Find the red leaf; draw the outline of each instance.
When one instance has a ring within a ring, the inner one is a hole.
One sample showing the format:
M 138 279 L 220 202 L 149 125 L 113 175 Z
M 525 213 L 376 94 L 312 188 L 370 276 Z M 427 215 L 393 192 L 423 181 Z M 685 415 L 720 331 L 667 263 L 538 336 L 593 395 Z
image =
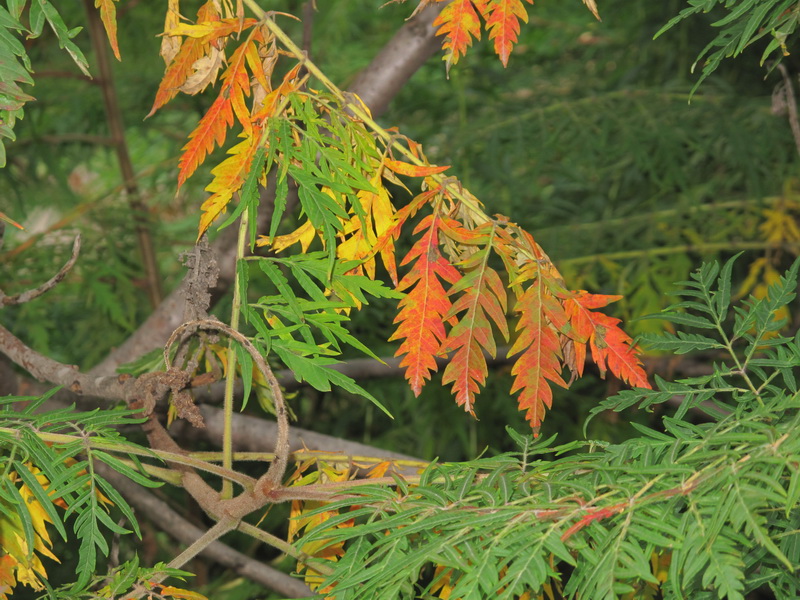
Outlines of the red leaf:
M 415 233 L 428 229 L 405 257 L 401 266 L 416 260 L 412 269 L 399 283 L 398 290 L 412 289 L 407 296 L 399 302 L 400 311 L 394 321 L 400 324 L 389 340 L 404 339 L 395 355 L 406 355 L 399 365 L 406 368 L 405 376 L 417 396 L 432 372 L 437 370 L 436 358 L 446 337 L 444 322 L 445 316 L 450 312 L 452 305 L 439 279 L 455 284 L 461 275 L 439 252 L 438 232 L 441 225 L 441 217 L 437 214 L 426 216 L 415 229 Z
M 603 375 L 607 367 L 617 377 L 634 386 L 650 388 L 647 376 L 639 360 L 631 339 L 619 326 L 620 320 L 598 312 L 594 312 L 590 309 L 604 306 L 621 297 L 590 294 L 582 289 L 563 303 L 574 332 L 572 337 L 582 343 L 589 342 L 593 359 Z
M 486 24 L 490 39 L 494 40 L 495 50 L 504 66 L 507 66 L 508 59 L 520 30 L 519 20 L 528 23 L 528 14 L 521 0 L 496 0 L 487 6 L 489 14 Z M 532 5 L 534 0 L 525 0 Z
M 548 381 L 566 388 L 567 384 L 560 375 L 562 368 L 561 362 L 562 354 L 558 332 L 552 322 L 563 322 L 565 318 L 561 304 L 549 291 L 540 278 L 536 278 L 516 302 L 515 311 L 521 314 L 517 327 L 519 335 L 509 352 L 509 357 L 523 351 L 511 370 L 515 378 L 511 392 L 521 391 L 518 401 L 520 410 L 526 410 L 526 417 L 533 429 L 539 427 L 545 415 L 545 409 L 552 407 L 552 393 Z

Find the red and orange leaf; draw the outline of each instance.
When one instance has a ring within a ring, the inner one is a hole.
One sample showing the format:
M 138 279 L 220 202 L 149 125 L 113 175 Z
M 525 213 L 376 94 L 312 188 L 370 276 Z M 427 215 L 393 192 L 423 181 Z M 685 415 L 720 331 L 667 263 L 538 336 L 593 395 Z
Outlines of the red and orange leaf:
M 620 320 L 590 309 L 604 306 L 620 298 L 617 296 L 610 296 L 591 294 L 581 290 L 572 297 L 565 300 L 564 305 L 573 333 L 572 337 L 582 343 L 589 342 L 593 359 L 603 375 L 607 368 L 617 377 L 634 386 L 650 388 L 647 376 L 637 355 L 637 351 L 630 338 L 619 326 Z
M 488 5 L 489 14 L 486 24 L 490 39 L 494 40 L 495 50 L 504 66 L 507 66 L 509 56 L 515 43 L 520 30 L 519 20 L 528 23 L 528 14 L 521 0 L 496 0 Z M 534 0 L 525 0 L 532 5 Z
M 438 236 L 442 218 L 437 213 L 424 218 L 416 228 L 415 233 L 425 230 L 424 234 L 414 245 L 401 264 L 415 263 L 412 269 L 400 282 L 397 289 L 411 291 L 399 303 L 400 311 L 394 322 L 400 324 L 389 340 L 403 340 L 395 356 L 406 355 L 399 365 L 406 368 L 405 376 L 417 396 L 432 372 L 437 370 L 436 357 L 439 353 L 446 338 L 445 317 L 450 311 L 452 306 L 440 280 L 455 284 L 460 277 L 459 272 L 440 254 Z
M 567 384 L 561 376 L 562 366 L 562 352 L 559 340 L 558 330 L 552 323 L 567 320 L 559 300 L 552 295 L 540 278 L 533 281 L 518 300 L 514 310 L 521 315 L 516 328 L 519 335 L 509 352 L 509 356 L 522 352 L 512 368 L 512 374 L 515 378 L 511 393 L 521 391 L 518 401 L 520 410 L 526 410 L 526 418 L 534 429 L 539 427 L 545 415 L 545 409 L 552 407 L 552 392 L 548 381 L 565 388 Z
M 212 170 L 213 180 L 205 189 L 213 194 L 200 206 L 203 213 L 200 220 L 198 240 L 226 208 L 234 193 L 239 190 L 247 178 L 258 144 L 260 136 L 258 131 L 253 131 L 251 135 L 242 134 L 247 138 L 228 151 L 230 156 Z
M 116 8 L 114 3 L 119 0 L 95 0 L 95 7 L 99 9 L 100 15 L 102 21 L 113 52 L 117 60 L 121 60 L 118 46 L 117 35 Z
M 492 224 L 488 223 L 483 227 L 472 232 L 475 239 L 482 240 L 486 246 L 471 254 L 465 261 L 458 264 L 466 274 L 447 292 L 451 296 L 461 294 L 445 317 L 446 321 L 463 312 L 464 314 L 452 328 L 442 349 L 445 353 L 455 352 L 443 374 L 442 384 L 452 383 L 457 403 L 472 414 L 476 395 L 485 382 L 488 371 L 484 350 L 492 357 L 496 356 L 496 347 L 490 319 L 507 341 L 509 336 L 506 318 L 507 301 L 506 289 L 496 271 L 487 264 L 494 236 Z M 461 237 L 468 231 L 460 227 Z
M 185 41 L 167 68 L 156 94 L 153 106 L 147 116 L 151 116 L 161 107 L 177 95 L 179 89 L 193 72 L 192 68 L 196 61 L 205 55 L 210 45 L 201 39 L 190 38 Z M 215 21 L 219 19 L 213 0 L 209 0 L 206 4 L 201 7 L 198 12 L 198 22 Z
M 440 173 L 451 167 L 447 166 L 419 166 L 404 162 L 386 158 L 383 162 L 385 166 L 398 174 L 411 177 L 425 177 L 431 175 Z
M 480 20 L 473 3 L 481 10 L 485 8 L 487 0 L 454 0 L 447 5 L 433 22 L 433 26 L 438 27 L 437 36 L 445 36 L 443 47 L 447 71 L 453 65 L 457 63 L 460 57 L 465 54 L 467 49 L 472 43 L 472 38 L 480 40 L 481 34 Z
M 178 187 L 180 187 L 196 170 L 210 152 L 214 150 L 215 146 L 224 144 L 228 130 L 233 124 L 233 113 L 230 100 L 225 93 L 220 94 L 200 121 L 198 125 L 190 135 L 190 141 L 184 146 L 182 155 L 179 161 Z
M 233 110 L 243 128 L 249 133 L 251 126 L 251 117 L 250 112 L 245 102 L 245 96 L 250 96 L 250 77 L 246 68 L 248 60 L 247 56 L 250 55 L 250 61 L 258 61 L 258 51 L 254 41 L 251 36 L 234 51 L 228 62 L 228 67 L 223 75 L 223 84 L 220 95 L 227 95 L 230 99 Z
M 250 79 L 246 69 L 248 52 L 257 54 L 252 32 L 250 36 L 236 49 L 228 62 L 228 67 L 222 77 L 223 81 L 218 97 L 201 120 L 197 127 L 190 135 L 190 142 L 183 148 L 184 152 L 179 162 L 179 170 L 178 183 L 179 187 L 190 177 L 216 145 L 222 145 L 226 139 L 227 131 L 233 124 L 234 113 L 244 129 L 246 135 L 252 135 L 251 115 L 243 97 L 250 94 Z

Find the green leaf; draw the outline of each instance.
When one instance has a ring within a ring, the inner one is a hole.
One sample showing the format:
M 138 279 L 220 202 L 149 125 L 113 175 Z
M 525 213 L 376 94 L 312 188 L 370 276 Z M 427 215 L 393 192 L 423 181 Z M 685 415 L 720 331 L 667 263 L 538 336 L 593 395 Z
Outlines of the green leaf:
M 240 367 L 242 384 L 243 384 L 242 404 L 241 409 L 242 412 L 245 408 L 250 395 L 252 385 L 253 373 L 253 359 L 249 352 L 235 341 L 231 341 L 237 357 L 237 363 Z

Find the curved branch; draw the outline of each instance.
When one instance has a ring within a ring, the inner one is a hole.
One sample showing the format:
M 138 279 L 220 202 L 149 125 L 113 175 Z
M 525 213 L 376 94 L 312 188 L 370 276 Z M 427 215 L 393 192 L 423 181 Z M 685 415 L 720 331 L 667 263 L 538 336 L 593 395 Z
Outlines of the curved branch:
M 42 295 L 53 288 L 64 279 L 76 262 L 80 252 L 81 244 L 81 237 L 79 233 L 75 238 L 70 258 L 52 278 L 38 287 L 21 293 L 14 296 L 6 296 L 0 290 L 0 306 L 5 306 L 21 304 L 28 302 Z
M 241 333 L 219 321 L 208 319 L 203 319 L 183 324 L 173 333 L 164 350 L 164 362 L 169 365 L 170 348 L 176 342 L 180 345 L 188 336 L 201 329 L 208 329 L 218 331 L 239 343 L 250 355 L 256 366 L 270 386 L 276 411 L 277 423 L 277 433 L 274 452 L 275 458 L 271 463 L 267 472 L 258 481 L 256 486 L 260 489 L 273 489 L 280 486 L 288 463 L 289 449 L 289 430 L 288 415 L 284 398 L 280 386 L 267 362 L 255 346 Z
M 111 482 L 133 506 L 148 518 L 159 528 L 181 543 L 190 545 L 202 536 L 206 532 L 183 518 L 167 504 L 142 487 L 110 469 L 103 469 L 103 476 Z M 235 571 L 241 576 L 246 577 L 288 598 L 301 598 L 313 596 L 313 592 L 303 582 L 243 554 L 216 540 L 204 548 L 201 554 Z

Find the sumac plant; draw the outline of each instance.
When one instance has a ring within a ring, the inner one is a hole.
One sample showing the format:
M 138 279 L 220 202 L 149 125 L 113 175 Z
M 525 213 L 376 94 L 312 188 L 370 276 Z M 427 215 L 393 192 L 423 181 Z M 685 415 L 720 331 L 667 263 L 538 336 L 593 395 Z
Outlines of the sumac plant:
M 201 552 L 286 596 L 324 595 L 333 598 L 452 597 L 555 598 L 653 597 L 663 591 L 736 597 L 757 585 L 794 590 L 798 450 L 792 436 L 797 341 L 781 337 L 773 316 L 791 299 L 796 267 L 770 296 L 736 311 L 733 335 L 726 334 L 732 262 L 719 275 L 707 266 L 688 287 L 690 299 L 664 317 L 718 335 L 677 334 L 660 345 L 675 350 L 712 349 L 729 351 L 736 367 L 719 367 L 713 376 L 651 388 L 631 339 L 603 308 L 620 297 L 572 289 L 534 237 L 506 216 L 490 213 L 446 165 L 430 164 L 422 144 L 376 122 L 368 94 L 337 87 L 287 32 L 294 19 L 253 0 L 167 1 L 161 49 L 165 70 L 147 117 L 158 113 L 179 94 L 206 94 L 208 107 L 186 140 L 178 158 L 176 188 L 210 170 L 206 197 L 197 203 L 197 246 L 184 257 L 189 272 L 177 292 L 183 299 L 176 323 L 156 317 L 142 326 L 154 355 L 118 373 L 113 368 L 132 359 L 129 345 L 89 373 L 45 357 L 0 325 L 0 350 L 30 376 L 60 387 L 40 395 L 6 398 L 0 405 L 0 600 L 28 586 L 51 598 L 202 598 L 179 583 L 185 565 Z M 321 392 L 337 387 L 383 405 L 336 366 L 346 350 L 379 358 L 346 327 L 352 315 L 375 299 L 396 300 L 393 334 L 406 380 L 416 396 L 445 358 L 442 380 L 463 410 L 474 415 L 489 372 L 486 360 L 505 348 L 514 382 L 509 390 L 533 431 L 512 434 L 521 452 L 462 464 L 430 464 L 292 447 L 288 410 L 274 366 Z M 559 447 L 537 436 L 557 386 L 566 388 L 582 374 L 587 360 L 637 389 L 602 404 L 605 409 L 683 397 L 678 416 L 665 420 L 666 433 L 642 429 L 642 437 L 617 447 L 590 443 Z M 438 40 L 448 72 L 484 32 L 505 66 L 533 2 L 517 0 L 423 0 L 412 13 L 418 29 Z M 56 6 L 45 0 L 10 0 L 0 10 L 2 70 L 1 136 L 14 140 L 13 125 L 31 98 L 23 88 L 32 82 L 31 62 L 20 36 L 31 39 L 50 29 L 83 72 L 88 64 Z M 139 532 L 137 510 L 188 546 L 169 563 L 142 567 L 137 557 L 102 571 L 99 559 L 114 553 L 120 535 Z M 164 424 L 177 420 L 202 429 L 207 421 L 192 392 L 224 379 L 221 453 L 192 453 L 181 447 Z M 276 418 L 273 452 L 234 453 L 234 419 L 252 391 Z M 235 228 L 232 311 L 226 323 L 208 314 L 218 269 L 207 235 L 225 227 Z M 227 534 L 250 536 L 297 560 L 294 578 L 220 543 Z M 143 489 L 167 482 L 182 488 L 213 524 L 204 529 L 177 520 L 166 502 Z M 57 587 L 47 579 L 56 536 L 77 540 L 76 581 Z M 47 282 L 12 295 L 0 294 L 1 307 L 30 303 L 68 277 L 81 252 L 78 238 L 66 265 Z M 119 59 L 115 0 L 88 2 L 90 23 L 101 24 L 115 56 Z M 291 503 L 288 541 L 261 525 L 265 512 L 276 503 Z M 50 403 L 79 396 L 97 399 L 94 409 L 53 408 Z M 689 407 L 707 410 L 713 424 L 696 427 L 683 419 Z M 133 444 L 120 433 L 139 428 L 146 443 Z M 541 455 L 573 451 L 572 455 L 549 462 Z M 256 461 L 262 468 L 238 468 L 240 460 Z M 11 214 L 0 213 L 2 221 L 18 227 Z M 597 17 L 594 0 L 583 1 Z

